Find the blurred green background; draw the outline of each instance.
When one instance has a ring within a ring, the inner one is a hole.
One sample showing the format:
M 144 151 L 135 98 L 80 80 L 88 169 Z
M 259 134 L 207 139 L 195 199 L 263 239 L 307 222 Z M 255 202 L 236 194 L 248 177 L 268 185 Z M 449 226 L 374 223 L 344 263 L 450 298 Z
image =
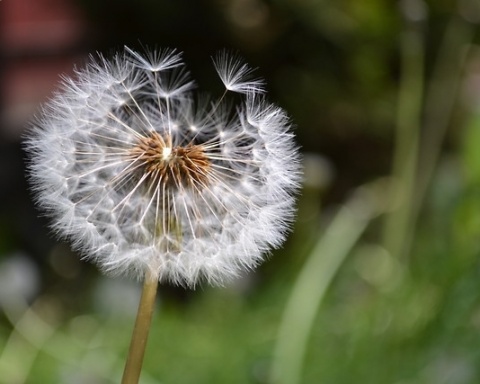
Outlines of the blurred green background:
M 21 141 L 31 118 L 55 88 L 62 73 L 71 73 L 74 64 L 81 66 L 91 51 L 110 53 L 126 44 L 136 49 L 147 46 L 179 47 L 200 88 L 207 91 L 213 74 L 211 56 L 224 46 L 240 53 L 266 79 L 270 100 L 288 110 L 304 157 L 305 175 L 296 224 L 285 246 L 256 271 L 224 288 L 199 287 L 195 292 L 161 285 L 141 383 L 276 383 L 471 384 L 480 382 L 480 9 L 479 0 L 316 0 L 139 0 L 5 0 L 0 2 L 0 118 L 0 383 L 119 383 L 140 293 L 139 283 L 102 276 L 93 265 L 83 262 L 48 231 L 48 220 L 37 213 L 26 185 Z

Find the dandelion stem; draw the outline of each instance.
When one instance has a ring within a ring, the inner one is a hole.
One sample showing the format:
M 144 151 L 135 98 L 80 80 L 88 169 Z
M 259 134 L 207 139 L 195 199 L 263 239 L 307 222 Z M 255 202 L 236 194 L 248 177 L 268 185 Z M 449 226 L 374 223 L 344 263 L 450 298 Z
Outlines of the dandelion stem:
M 137 384 L 141 373 L 143 359 L 148 337 L 154 306 L 158 283 L 158 278 L 151 273 L 146 273 L 141 297 L 136 318 L 135 324 L 132 335 L 129 351 L 121 384 Z

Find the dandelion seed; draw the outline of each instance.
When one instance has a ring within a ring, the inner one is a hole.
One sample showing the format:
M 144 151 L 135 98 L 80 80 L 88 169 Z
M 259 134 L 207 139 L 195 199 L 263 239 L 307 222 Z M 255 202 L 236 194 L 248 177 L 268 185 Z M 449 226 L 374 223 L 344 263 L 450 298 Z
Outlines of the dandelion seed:
M 227 91 L 242 92 L 242 98 L 234 106 L 224 95 L 217 103 L 195 98 L 191 81 L 178 52 L 165 50 L 143 55 L 127 48 L 110 61 L 102 57 L 76 73 L 76 79 L 64 79 L 62 90 L 47 104 L 26 145 L 30 158 L 30 176 L 39 205 L 53 218 L 53 227 L 59 235 L 68 238 L 84 257 L 97 263 L 104 271 L 116 275 L 129 275 L 142 279 L 148 274 L 159 280 L 194 287 L 201 279 L 213 284 L 220 284 L 259 264 L 270 249 L 281 244 L 293 215 L 294 193 L 298 189 L 299 175 L 298 153 L 293 141 L 288 118 L 283 110 L 267 102 L 262 94 L 262 81 L 250 80 L 251 68 L 222 52 L 217 58 L 215 66 Z
M 240 58 L 230 55 L 224 50 L 217 55 L 214 60 L 214 65 L 221 80 L 228 91 L 243 93 L 259 93 L 263 92 L 263 81 L 258 79 L 252 79 L 253 71 L 248 65 L 242 62 Z

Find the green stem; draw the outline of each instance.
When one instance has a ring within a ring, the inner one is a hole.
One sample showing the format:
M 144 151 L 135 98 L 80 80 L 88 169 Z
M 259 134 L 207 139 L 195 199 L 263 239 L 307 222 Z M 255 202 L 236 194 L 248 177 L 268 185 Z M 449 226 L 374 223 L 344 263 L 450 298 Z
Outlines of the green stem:
M 408 234 L 412 223 L 412 209 L 415 197 L 415 183 L 417 175 L 417 170 L 419 146 L 424 77 L 424 50 L 423 35 L 417 23 L 410 21 L 402 36 L 401 44 L 402 62 L 402 74 L 399 93 L 395 143 L 392 173 L 396 181 L 393 199 L 396 208 L 386 217 L 384 237 L 384 244 L 387 250 L 395 257 L 400 258 L 407 254 L 410 247 Z
M 447 128 L 450 121 L 461 76 L 461 71 L 468 53 L 468 48 L 474 34 L 474 27 L 457 15 L 454 15 L 446 32 L 426 94 L 424 105 L 424 135 L 420 138 L 421 117 L 423 90 L 423 43 L 421 34 L 412 26 L 406 30 L 402 43 L 403 71 L 399 100 L 396 141 L 393 170 L 392 172 L 398 183 L 394 198 L 398 208 L 386 218 L 384 240 L 385 247 L 395 256 L 401 258 L 409 254 L 417 220 L 436 167 Z
M 462 71 L 475 30 L 474 26 L 454 14 L 447 29 L 432 77 L 427 90 L 425 105 L 425 114 L 424 135 L 422 139 L 423 144 L 420 153 L 416 197 L 412 215 L 412 221 L 416 221 L 438 161 L 443 142 L 452 114 L 461 78 Z
M 138 310 L 135 324 L 131 340 L 129 351 L 121 384 L 138 384 L 141 372 L 144 355 L 151 323 L 158 283 L 158 277 L 150 273 L 146 273 L 141 297 Z

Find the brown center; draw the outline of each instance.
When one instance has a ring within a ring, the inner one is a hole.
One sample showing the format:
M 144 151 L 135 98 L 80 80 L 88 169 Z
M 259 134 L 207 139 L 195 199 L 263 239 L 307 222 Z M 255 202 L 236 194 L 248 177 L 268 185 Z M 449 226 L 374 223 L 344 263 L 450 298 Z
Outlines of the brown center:
M 171 137 L 163 137 L 157 132 L 152 132 L 149 136 L 141 138 L 129 153 L 129 157 L 142 165 L 142 171 L 147 172 L 150 179 L 155 181 L 164 183 L 170 187 L 191 187 L 200 188 L 205 186 L 208 181 L 208 175 L 211 168 L 211 164 L 205 153 L 204 148 L 200 145 L 194 145 L 190 143 L 183 146 L 173 146 Z

